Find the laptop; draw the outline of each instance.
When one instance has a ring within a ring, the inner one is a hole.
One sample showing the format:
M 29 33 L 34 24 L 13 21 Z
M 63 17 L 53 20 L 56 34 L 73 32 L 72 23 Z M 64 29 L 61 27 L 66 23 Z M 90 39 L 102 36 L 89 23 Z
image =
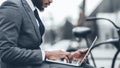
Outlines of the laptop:
M 52 60 L 46 59 L 46 62 L 56 63 L 68 65 L 73 66 L 77 66 L 77 67 L 82 65 L 82 64 L 85 59 L 89 54 L 97 39 L 97 35 L 94 40 L 88 50 L 85 55 L 81 61 L 73 61 L 70 63 L 65 62 L 67 61 L 59 60 Z

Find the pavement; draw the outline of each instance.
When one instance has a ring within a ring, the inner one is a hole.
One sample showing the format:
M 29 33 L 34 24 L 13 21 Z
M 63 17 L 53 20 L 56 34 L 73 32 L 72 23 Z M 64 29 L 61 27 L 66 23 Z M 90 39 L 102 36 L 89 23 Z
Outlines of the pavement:
M 99 48 L 92 51 L 92 53 L 95 59 L 95 62 L 97 66 L 97 68 L 111 68 L 112 60 L 115 53 L 116 52 L 116 49 L 99 49 Z M 117 56 L 117 59 L 115 63 L 115 68 L 120 68 L 120 54 Z M 91 59 L 90 59 L 90 63 L 93 65 L 93 63 L 92 63 Z M 90 57 L 89 57 L 90 58 Z

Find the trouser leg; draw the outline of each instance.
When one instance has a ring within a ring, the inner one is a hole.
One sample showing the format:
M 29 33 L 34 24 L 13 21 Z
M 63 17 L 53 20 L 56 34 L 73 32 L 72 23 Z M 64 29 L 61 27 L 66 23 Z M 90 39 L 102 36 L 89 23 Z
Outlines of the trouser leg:
M 83 63 L 82 66 L 84 68 L 97 68 L 89 64 L 85 63 Z

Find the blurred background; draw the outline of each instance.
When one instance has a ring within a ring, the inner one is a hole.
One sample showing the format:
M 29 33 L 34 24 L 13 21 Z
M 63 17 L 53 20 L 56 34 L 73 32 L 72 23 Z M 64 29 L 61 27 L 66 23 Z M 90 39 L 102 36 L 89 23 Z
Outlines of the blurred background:
M 44 12 L 39 12 L 41 18 L 44 23 L 46 30 L 45 34 L 43 38 L 43 43 L 41 47 L 45 50 L 56 50 L 60 49 L 66 51 L 74 51 L 78 49 L 81 49 L 88 48 L 86 41 L 86 38 L 92 41 L 94 40 L 95 36 L 98 36 L 98 40 L 97 40 L 96 44 L 108 40 L 115 39 L 119 39 L 119 36 L 120 34 L 117 33 L 117 29 L 108 21 L 104 20 L 102 20 L 86 21 L 86 18 L 91 17 L 95 17 L 106 18 L 112 20 L 119 28 L 120 26 L 120 0 L 53 0 L 53 3 L 47 8 L 46 8 Z M 98 47 L 94 48 L 92 51 L 92 56 L 90 56 L 88 57 L 90 65 L 94 65 L 98 68 L 111 68 L 113 62 L 114 64 L 114 68 L 120 68 L 120 56 L 119 52 L 118 53 L 117 57 L 115 62 L 114 63 L 113 60 L 113 58 L 116 53 L 116 52 L 120 50 L 120 46 L 118 43 L 117 45 L 113 43 L 111 44 L 103 44 Z M 87 37 L 76 37 L 72 30 L 76 27 L 85 27 L 90 28 L 91 32 Z M 0 4 L 5 1 L 6 0 L 0 0 Z M 90 58 L 93 57 L 94 57 L 94 61 L 93 63 L 93 59 Z M 116 42 L 119 43 L 119 42 L 120 41 Z

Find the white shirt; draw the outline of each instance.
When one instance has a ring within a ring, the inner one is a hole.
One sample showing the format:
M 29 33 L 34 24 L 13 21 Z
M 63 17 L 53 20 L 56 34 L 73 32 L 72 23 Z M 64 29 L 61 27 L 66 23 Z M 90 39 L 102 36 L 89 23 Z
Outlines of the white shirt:
M 31 0 L 26 0 L 28 4 L 32 10 L 34 12 L 36 8 L 33 4 Z M 42 54 L 42 58 L 44 61 L 45 57 L 45 52 L 42 50 L 41 49 Z M 36 20 L 39 28 L 39 24 L 37 19 Z
M 34 13 L 35 9 L 37 9 L 38 12 L 38 10 L 33 4 L 31 0 L 26 0 L 28 4 Z M 36 20 L 39 28 L 39 24 L 37 19 Z

